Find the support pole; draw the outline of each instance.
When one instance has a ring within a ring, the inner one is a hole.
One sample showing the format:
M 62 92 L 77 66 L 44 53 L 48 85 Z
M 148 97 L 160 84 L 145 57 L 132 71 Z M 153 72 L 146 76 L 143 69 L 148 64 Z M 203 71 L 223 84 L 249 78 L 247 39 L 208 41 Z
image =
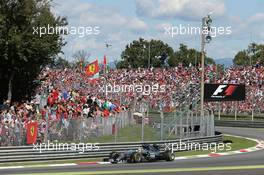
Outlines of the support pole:
M 221 105 L 219 101 L 218 104 L 218 120 L 221 120 Z
M 201 72 L 202 70 L 201 81 L 201 117 L 204 117 L 204 70 L 205 72 L 204 67 L 204 62 L 205 52 L 204 54 L 205 50 L 204 52 L 205 42 L 205 37 L 204 32 L 202 32 L 201 45 L 201 67 L 202 65 L 201 70 L 202 68 Z M 205 23 L 205 18 L 203 18 L 202 21 L 202 29 L 204 29 Z
M 160 139 L 162 142 L 163 138 L 163 134 L 164 124 L 164 119 L 163 110 L 161 110 L 160 115 L 161 119 L 161 123 L 160 130 L 161 128 L 160 133 Z

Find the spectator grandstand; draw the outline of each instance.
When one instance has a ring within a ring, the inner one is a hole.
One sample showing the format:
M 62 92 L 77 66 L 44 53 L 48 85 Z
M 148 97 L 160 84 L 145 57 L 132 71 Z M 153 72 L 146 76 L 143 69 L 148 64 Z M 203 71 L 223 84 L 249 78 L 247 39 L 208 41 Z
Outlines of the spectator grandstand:
M 61 69 L 57 69 L 45 68 L 39 76 L 38 80 L 40 83 L 31 101 L 26 101 L 23 103 L 11 103 L 7 100 L 0 108 L 0 136 L 1 134 L 0 146 L 5 145 L 18 145 L 23 142 L 21 136 L 25 131 L 27 123 L 33 121 L 38 121 L 40 134 L 44 135 L 47 127 L 52 122 L 58 122 L 63 125 L 67 125 L 67 121 L 82 118 L 90 118 L 114 116 L 122 111 L 133 107 L 135 101 L 142 99 L 148 102 L 151 109 L 157 109 L 161 101 L 164 105 L 164 110 L 168 112 L 179 109 L 183 105 L 187 105 L 195 98 L 199 97 L 200 70 L 195 66 L 183 67 L 180 63 L 177 67 L 171 68 L 155 68 L 145 69 L 141 68 L 135 69 L 118 69 L 112 70 L 96 79 L 92 79 L 86 76 L 85 72 L 79 69 L 73 69 L 69 68 Z M 236 110 L 240 113 L 249 113 L 253 110 L 260 113 L 264 111 L 263 96 L 264 66 L 256 65 L 258 66 L 238 67 L 231 67 L 226 69 L 222 72 L 217 73 L 216 66 L 206 66 L 205 83 L 242 83 L 246 85 L 246 100 L 242 102 L 237 102 Z M 165 85 L 165 92 L 157 92 L 147 95 L 143 95 L 137 92 L 104 93 L 97 88 L 105 84 L 113 84 L 128 85 L 132 84 L 151 85 L 156 84 Z M 221 104 L 221 111 L 224 113 L 233 113 L 235 109 L 231 107 L 230 102 L 225 102 Z M 206 103 L 206 107 L 218 111 L 217 104 L 213 103 Z M 196 85 L 191 90 L 190 85 Z M 184 97 L 180 97 L 184 94 Z

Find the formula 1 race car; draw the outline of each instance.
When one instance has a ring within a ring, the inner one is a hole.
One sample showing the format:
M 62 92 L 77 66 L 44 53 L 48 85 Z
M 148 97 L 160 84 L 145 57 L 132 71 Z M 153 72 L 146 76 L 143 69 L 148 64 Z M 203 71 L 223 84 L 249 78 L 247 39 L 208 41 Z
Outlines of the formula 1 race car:
M 120 162 L 137 163 L 146 161 L 148 162 L 160 160 L 172 161 L 175 159 L 175 155 L 169 150 L 161 151 L 159 146 L 155 144 L 151 145 L 152 144 L 144 144 L 137 150 L 130 150 L 123 152 L 119 153 L 115 152 L 112 152 L 109 157 L 109 161 L 114 164 Z

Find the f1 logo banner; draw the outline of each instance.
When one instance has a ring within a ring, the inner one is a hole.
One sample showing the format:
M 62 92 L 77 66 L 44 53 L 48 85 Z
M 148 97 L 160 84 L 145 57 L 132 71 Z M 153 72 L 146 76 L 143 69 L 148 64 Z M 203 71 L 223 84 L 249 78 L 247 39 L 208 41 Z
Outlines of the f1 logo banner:
M 243 84 L 205 84 L 204 89 L 204 100 L 207 101 L 241 101 L 245 100 L 245 85 Z

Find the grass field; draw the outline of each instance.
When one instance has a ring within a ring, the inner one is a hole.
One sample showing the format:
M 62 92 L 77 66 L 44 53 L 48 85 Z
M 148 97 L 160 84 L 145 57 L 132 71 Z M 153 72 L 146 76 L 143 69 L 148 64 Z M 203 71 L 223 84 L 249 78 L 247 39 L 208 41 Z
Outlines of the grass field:
M 117 142 L 130 142 L 141 141 L 141 125 L 138 124 L 138 125 L 129 126 L 118 130 L 117 135 Z M 154 128 L 148 126 L 144 126 L 144 140 L 146 141 L 150 141 L 157 140 L 159 139 L 159 135 L 158 134 Z M 109 142 L 114 142 L 115 140 L 115 136 L 113 135 L 107 135 L 109 136 L 104 136 L 96 138 L 91 138 L 86 142 L 96 142 L 100 143 Z

